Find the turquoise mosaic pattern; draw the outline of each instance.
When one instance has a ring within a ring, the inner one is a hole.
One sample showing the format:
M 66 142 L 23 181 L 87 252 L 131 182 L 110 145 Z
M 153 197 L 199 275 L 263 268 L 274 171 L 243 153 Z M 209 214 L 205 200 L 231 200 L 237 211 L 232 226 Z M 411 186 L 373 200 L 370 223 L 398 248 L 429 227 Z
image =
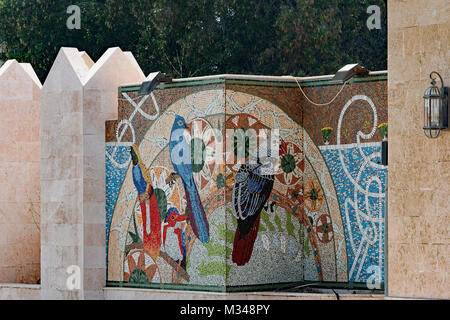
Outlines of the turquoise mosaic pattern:
M 125 177 L 130 157 L 129 151 L 130 147 L 126 146 L 118 146 L 106 145 L 106 155 L 105 159 L 106 163 L 106 238 L 108 240 L 111 221 L 114 209 L 119 192 L 121 186 Z
M 384 227 L 386 182 L 387 168 L 380 165 L 381 151 L 381 143 L 367 143 L 359 145 L 324 146 L 320 148 L 328 166 L 334 182 L 338 197 L 345 229 L 348 260 L 349 282 L 384 283 Z

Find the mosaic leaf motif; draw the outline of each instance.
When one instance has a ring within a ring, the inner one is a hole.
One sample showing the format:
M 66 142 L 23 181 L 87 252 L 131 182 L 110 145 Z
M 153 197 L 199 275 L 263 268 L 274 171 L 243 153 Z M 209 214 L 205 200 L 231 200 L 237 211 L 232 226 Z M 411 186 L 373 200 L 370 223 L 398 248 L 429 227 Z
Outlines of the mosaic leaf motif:
M 223 256 L 224 250 L 225 250 L 225 246 L 220 244 L 214 244 L 214 240 L 211 240 L 211 241 L 205 244 L 204 246 L 207 250 L 208 254 L 209 257 L 213 256 L 217 256 L 219 257 Z
M 239 158 L 248 158 L 250 154 L 250 146 L 254 144 L 256 144 L 256 140 L 252 139 L 253 138 L 245 134 L 246 133 L 246 129 L 241 128 L 241 130 L 237 130 L 234 135 L 233 138 L 233 151 L 235 156 Z M 244 143 L 241 142 L 243 141 Z
M 294 231 L 295 228 L 292 222 L 292 218 L 290 213 L 285 210 L 286 220 L 286 231 L 288 234 L 294 238 L 296 238 Z M 300 237 L 299 238 L 300 240 Z
M 283 229 L 281 225 L 281 221 L 278 215 L 275 212 L 274 221 L 277 227 L 278 231 L 279 232 L 283 232 Z
M 293 155 L 289 154 L 287 154 L 281 158 L 281 166 L 284 172 L 286 173 L 290 173 L 294 171 L 296 164 L 295 160 Z
M 206 146 L 203 140 L 199 138 L 193 138 L 191 141 L 191 158 L 192 168 L 193 172 L 200 172 L 203 168 L 205 164 L 206 152 Z
M 216 181 L 216 185 L 218 189 L 222 188 L 226 186 L 226 181 L 224 176 L 221 172 L 217 177 Z
M 311 254 L 310 250 L 309 241 L 309 237 L 305 237 L 305 241 L 304 248 L 306 255 L 309 256 Z
M 137 269 L 138 270 L 134 270 L 130 276 L 129 282 L 131 283 L 140 284 L 150 284 L 150 282 L 148 279 L 147 275 L 143 270 Z
M 133 222 L 134 232 L 130 231 L 129 230 L 129 234 L 131 238 L 133 243 L 137 243 L 141 242 L 141 240 L 139 236 L 138 230 L 137 228 L 135 215 L 133 215 Z
M 165 215 L 166 217 L 168 202 L 167 204 L 167 199 L 166 195 L 164 191 L 158 188 L 155 188 L 154 190 L 160 215 L 161 221 L 164 221 Z
M 274 232 L 275 232 L 275 228 L 271 221 L 270 220 L 269 214 L 263 209 L 261 212 L 261 220 L 264 224 L 266 228 L 268 228 L 269 231 Z
M 199 266 L 198 265 L 198 270 L 200 274 L 200 276 L 205 277 L 205 276 L 214 275 L 225 276 L 226 274 L 226 268 L 224 263 L 222 262 L 214 261 L 207 263 L 206 264 L 203 260 Z

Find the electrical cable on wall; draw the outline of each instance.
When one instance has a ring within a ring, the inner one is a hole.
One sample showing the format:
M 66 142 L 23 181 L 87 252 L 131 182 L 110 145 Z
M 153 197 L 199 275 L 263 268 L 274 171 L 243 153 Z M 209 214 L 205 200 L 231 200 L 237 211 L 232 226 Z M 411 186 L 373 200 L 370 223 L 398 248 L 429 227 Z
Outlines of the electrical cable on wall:
M 291 76 L 296 82 L 300 90 L 306 99 L 312 104 L 318 106 L 326 106 L 332 103 L 340 94 L 343 90 L 345 86 L 348 82 L 350 80 L 345 81 L 339 91 L 332 100 L 327 103 L 321 103 L 323 104 L 316 103 L 310 100 L 303 90 L 298 81 L 295 77 Z

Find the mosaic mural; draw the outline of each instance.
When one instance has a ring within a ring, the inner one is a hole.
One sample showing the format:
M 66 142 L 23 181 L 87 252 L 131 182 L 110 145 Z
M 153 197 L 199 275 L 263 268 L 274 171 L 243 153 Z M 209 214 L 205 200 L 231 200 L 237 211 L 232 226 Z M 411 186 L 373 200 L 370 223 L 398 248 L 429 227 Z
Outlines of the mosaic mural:
M 119 89 L 119 120 L 106 123 L 106 209 L 108 285 L 147 287 L 199 288 L 224 291 L 232 288 L 245 289 L 265 285 L 310 282 L 365 283 L 379 284 L 383 282 L 384 267 L 384 211 L 386 168 L 380 164 L 380 140 L 387 135 L 385 91 L 385 80 L 366 83 L 351 84 L 343 94 L 355 94 L 345 102 L 336 99 L 332 109 L 310 109 L 294 84 L 215 80 L 167 85 L 144 97 L 137 94 L 139 87 L 124 87 Z M 323 99 L 323 86 L 307 88 L 313 98 L 318 91 Z M 355 142 L 348 143 L 361 120 L 364 131 L 356 131 Z M 333 86 L 324 91 L 331 94 L 337 88 Z M 366 96 L 365 90 L 374 90 Z

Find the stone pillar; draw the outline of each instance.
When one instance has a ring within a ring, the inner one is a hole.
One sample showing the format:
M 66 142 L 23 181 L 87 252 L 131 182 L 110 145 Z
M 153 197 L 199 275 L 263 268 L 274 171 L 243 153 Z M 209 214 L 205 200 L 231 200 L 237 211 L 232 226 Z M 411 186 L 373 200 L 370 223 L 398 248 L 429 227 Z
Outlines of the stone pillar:
M 41 116 L 42 152 L 41 184 L 42 192 L 42 231 L 45 235 L 42 239 L 42 289 L 41 294 L 43 299 L 102 299 L 106 278 L 105 201 L 105 142 L 105 121 L 117 118 L 117 98 L 118 86 L 141 82 L 145 77 L 131 54 L 122 51 L 118 48 L 110 49 L 94 64 L 87 54 L 74 48 L 62 48 L 59 53 L 44 84 L 42 94 L 42 112 Z M 72 265 L 80 267 L 81 274 L 79 290 L 70 290 L 66 283 L 69 276 L 66 269 Z
M 449 264 L 450 184 L 450 131 L 443 131 L 438 139 L 428 139 L 422 130 L 424 109 L 423 93 L 430 84 L 429 74 L 433 71 L 439 72 L 443 78 L 446 86 L 450 86 L 450 4 L 447 0 L 416 0 L 412 1 L 390 0 L 388 4 L 388 58 L 389 154 L 388 255 L 388 295 L 404 297 L 450 298 Z
M 40 141 L 39 137 L 40 117 L 40 91 L 42 86 L 30 64 L 19 63 L 15 60 L 8 60 L 0 69 L 0 257 L 0 283 L 21 283 L 36 284 L 40 276 L 40 245 L 39 226 L 40 206 L 39 202 L 40 194 Z
M 116 120 L 118 116 L 118 86 L 140 83 L 146 78 L 131 53 L 123 52 L 118 48 L 107 49 L 104 54 L 89 71 L 84 82 L 83 91 L 83 203 L 84 231 L 84 274 L 86 298 L 103 298 L 103 288 L 106 282 L 106 230 L 105 187 L 106 181 L 105 170 L 105 121 L 110 120 Z

